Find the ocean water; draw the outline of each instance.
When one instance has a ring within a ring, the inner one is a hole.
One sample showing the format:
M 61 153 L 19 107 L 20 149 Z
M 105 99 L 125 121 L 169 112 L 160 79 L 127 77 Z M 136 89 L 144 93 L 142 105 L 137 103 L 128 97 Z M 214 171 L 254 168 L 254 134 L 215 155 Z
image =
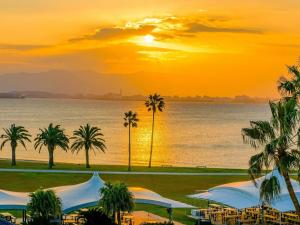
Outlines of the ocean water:
M 172 102 L 166 102 L 165 112 L 156 114 L 156 119 L 154 139 L 153 160 L 154 165 L 223 167 L 228 168 L 247 168 L 248 158 L 256 152 L 242 141 L 241 128 L 249 126 L 249 120 L 260 120 L 269 118 L 268 104 L 226 104 L 204 103 Z M 30 131 L 34 138 L 40 128 L 44 128 L 51 122 L 62 125 L 68 135 L 72 136 L 72 131 L 81 125 L 87 123 L 101 128 L 105 138 L 107 149 L 105 153 L 99 152 L 91 153 L 91 164 L 126 164 L 128 159 L 128 130 L 123 125 L 123 113 L 129 110 L 136 111 L 140 120 L 137 128 L 133 129 L 132 136 L 132 163 L 136 165 L 147 165 L 149 159 L 152 115 L 146 109 L 142 101 L 108 101 L 86 100 L 54 99 L 0 99 L 0 133 L 3 133 L 2 127 L 7 127 L 13 123 L 24 126 Z M 33 149 L 33 144 L 29 143 L 26 150 L 19 146 L 17 150 L 17 159 L 48 161 L 48 156 L 46 147 L 40 152 Z M 85 163 L 83 151 L 74 155 L 71 151 L 65 152 L 60 149 L 55 150 L 55 161 L 60 162 Z M 11 153 L 8 144 L 0 153 L 0 158 L 9 158 Z

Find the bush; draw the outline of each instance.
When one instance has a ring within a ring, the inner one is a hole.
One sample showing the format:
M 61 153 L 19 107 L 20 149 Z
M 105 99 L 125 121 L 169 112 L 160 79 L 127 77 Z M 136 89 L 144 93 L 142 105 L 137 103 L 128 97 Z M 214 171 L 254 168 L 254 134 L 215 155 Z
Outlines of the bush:
M 50 222 L 48 220 L 41 218 L 36 218 L 31 221 L 29 221 L 25 223 L 22 224 L 24 225 L 50 225 Z
M 112 220 L 112 219 L 107 216 L 107 215 L 103 213 L 101 209 L 97 208 L 92 208 L 94 209 L 89 209 L 89 210 L 85 212 L 81 212 L 81 216 L 85 219 L 85 225 L 115 225 L 115 224 Z

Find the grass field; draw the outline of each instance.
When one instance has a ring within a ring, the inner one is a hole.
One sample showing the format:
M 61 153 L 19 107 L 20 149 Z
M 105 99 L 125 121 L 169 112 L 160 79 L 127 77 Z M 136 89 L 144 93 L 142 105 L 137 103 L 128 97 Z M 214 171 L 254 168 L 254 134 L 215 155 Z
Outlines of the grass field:
M 180 201 L 199 207 L 206 207 L 208 202 L 204 201 L 191 199 L 186 197 L 186 195 L 205 190 L 209 188 L 220 184 L 237 181 L 248 180 L 248 176 L 207 176 L 155 175 L 112 175 L 106 174 L 101 176 L 101 178 L 106 181 L 121 181 L 126 183 L 130 186 L 138 186 L 150 189 L 160 194 L 165 197 Z M 40 187 L 45 188 L 80 183 L 88 180 L 91 176 L 91 174 L 84 174 L 40 173 L 30 173 L 0 172 L 0 189 L 4 189 L 14 191 L 23 191 L 30 192 L 35 190 Z M 174 219 L 188 225 L 194 224 L 194 222 L 186 216 L 190 213 L 190 210 L 182 209 L 174 209 Z M 166 209 L 161 207 L 149 205 L 143 205 L 139 204 L 134 208 L 137 210 L 145 210 L 162 216 L 167 217 Z M 20 163 L 18 168 L 38 168 L 39 164 L 31 163 Z M 58 164 L 56 168 L 65 169 L 79 169 L 74 165 L 62 164 Z M 100 166 L 97 168 L 115 169 L 119 168 L 125 171 L 125 167 L 119 166 Z M 148 170 L 148 168 L 143 168 L 137 167 L 138 171 Z M 177 172 L 182 170 L 179 168 L 169 168 Z M 157 170 L 164 171 L 168 168 L 153 168 Z M 20 212 L 13 212 L 19 216 Z M 1 161 L 1 168 L 4 161 Z M 9 167 L 6 162 L 6 167 Z M 46 167 L 44 164 L 42 166 Z
M 213 168 L 199 168 L 193 167 L 195 168 L 189 167 L 154 167 L 150 168 L 141 166 L 133 166 L 131 171 L 142 172 L 176 172 L 197 173 L 201 173 L 212 172 L 216 173 L 220 172 L 233 173 L 245 173 L 248 172 L 244 169 L 235 169 Z M 69 170 L 87 170 L 94 171 L 92 170 L 107 171 L 127 171 L 128 166 L 124 165 L 94 165 L 89 169 L 85 168 L 84 164 L 59 163 L 58 163 L 56 163 L 54 169 Z M 0 160 L 0 168 L 31 169 L 48 169 L 48 166 L 46 162 L 34 161 L 18 161 L 17 166 L 11 167 L 10 160 Z

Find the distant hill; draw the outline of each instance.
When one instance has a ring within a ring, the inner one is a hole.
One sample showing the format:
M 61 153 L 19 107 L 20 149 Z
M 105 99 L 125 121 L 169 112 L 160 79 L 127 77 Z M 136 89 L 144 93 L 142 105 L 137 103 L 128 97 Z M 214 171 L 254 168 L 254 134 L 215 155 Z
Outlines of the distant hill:
M 36 92 L 40 91 L 45 92 L 55 93 L 70 94 L 102 94 L 110 92 L 119 92 L 120 89 L 134 89 L 127 79 L 121 76 L 112 74 L 100 74 L 95 72 L 89 71 L 72 72 L 68 71 L 52 70 L 54 71 L 50 71 L 38 73 L 22 73 L 0 74 L 0 92 L 23 91 L 32 91 Z

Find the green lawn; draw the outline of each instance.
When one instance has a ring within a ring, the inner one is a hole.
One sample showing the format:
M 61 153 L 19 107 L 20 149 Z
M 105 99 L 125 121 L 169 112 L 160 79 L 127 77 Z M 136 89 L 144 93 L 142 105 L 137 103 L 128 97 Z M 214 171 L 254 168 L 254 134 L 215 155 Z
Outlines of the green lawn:
M 245 173 L 248 172 L 244 169 L 235 169 L 213 168 L 199 168 L 193 167 L 195 168 L 187 167 L 154 167 L 150 168 L 141 166 L 133 166 L 131 171 L 148 172 L 189 172 L 193 173 L 202 172 L 204 173 L 209 172 L 224 172 L 229 173 L 233 172 L 240 173 Z M 86 169 L 84 164 L 61 163 L 56 163 L 54 169 L 69 170 L 89 170 L 94 171 L 92 170 L 109 171 L 127 171 L 127 165 L 92 165 L 92 168 Z M 17 166 L 12 167 L 9 160 L 0 160 L 0 168 L 33 169 L 48 169 L 48 166 L 46 162 L 34 161 L 17 161 Z
M 109 174 L 100 176 L 106 181 L 122 181 L 126 183 L 130 186 L 138 186 L 150 189 L 162 195 L 162 196 L 177 200 L 200 207 L 207 207 L 207 202 L 199 200 L 190 199 L 186 197 L 186 195 L 201 191 L 220 184 L 244 180 L 249 180 L 248 176 L 197 176 L 147 175 L 107 175 Z M 91 176 L 91 174 L 66 174 L 44 173 L 28 173 L 0 172 L 0 188 L 3 189 L 15 191 L 33 191 L 40 187 L 46 188 L 51 187 L 72 184 L 76 184 L 88 180 Z M 145 205 L 139 205 L 136 206 L 136 210 L 145 210 L 162 216 L 167 217 L 166 209 L 157 206 Z M 181 209 L 176 209 L 174 212 L 174 219 L 189 225 L 194 223 L 186 216 L 189 212 L 189 210 Z

